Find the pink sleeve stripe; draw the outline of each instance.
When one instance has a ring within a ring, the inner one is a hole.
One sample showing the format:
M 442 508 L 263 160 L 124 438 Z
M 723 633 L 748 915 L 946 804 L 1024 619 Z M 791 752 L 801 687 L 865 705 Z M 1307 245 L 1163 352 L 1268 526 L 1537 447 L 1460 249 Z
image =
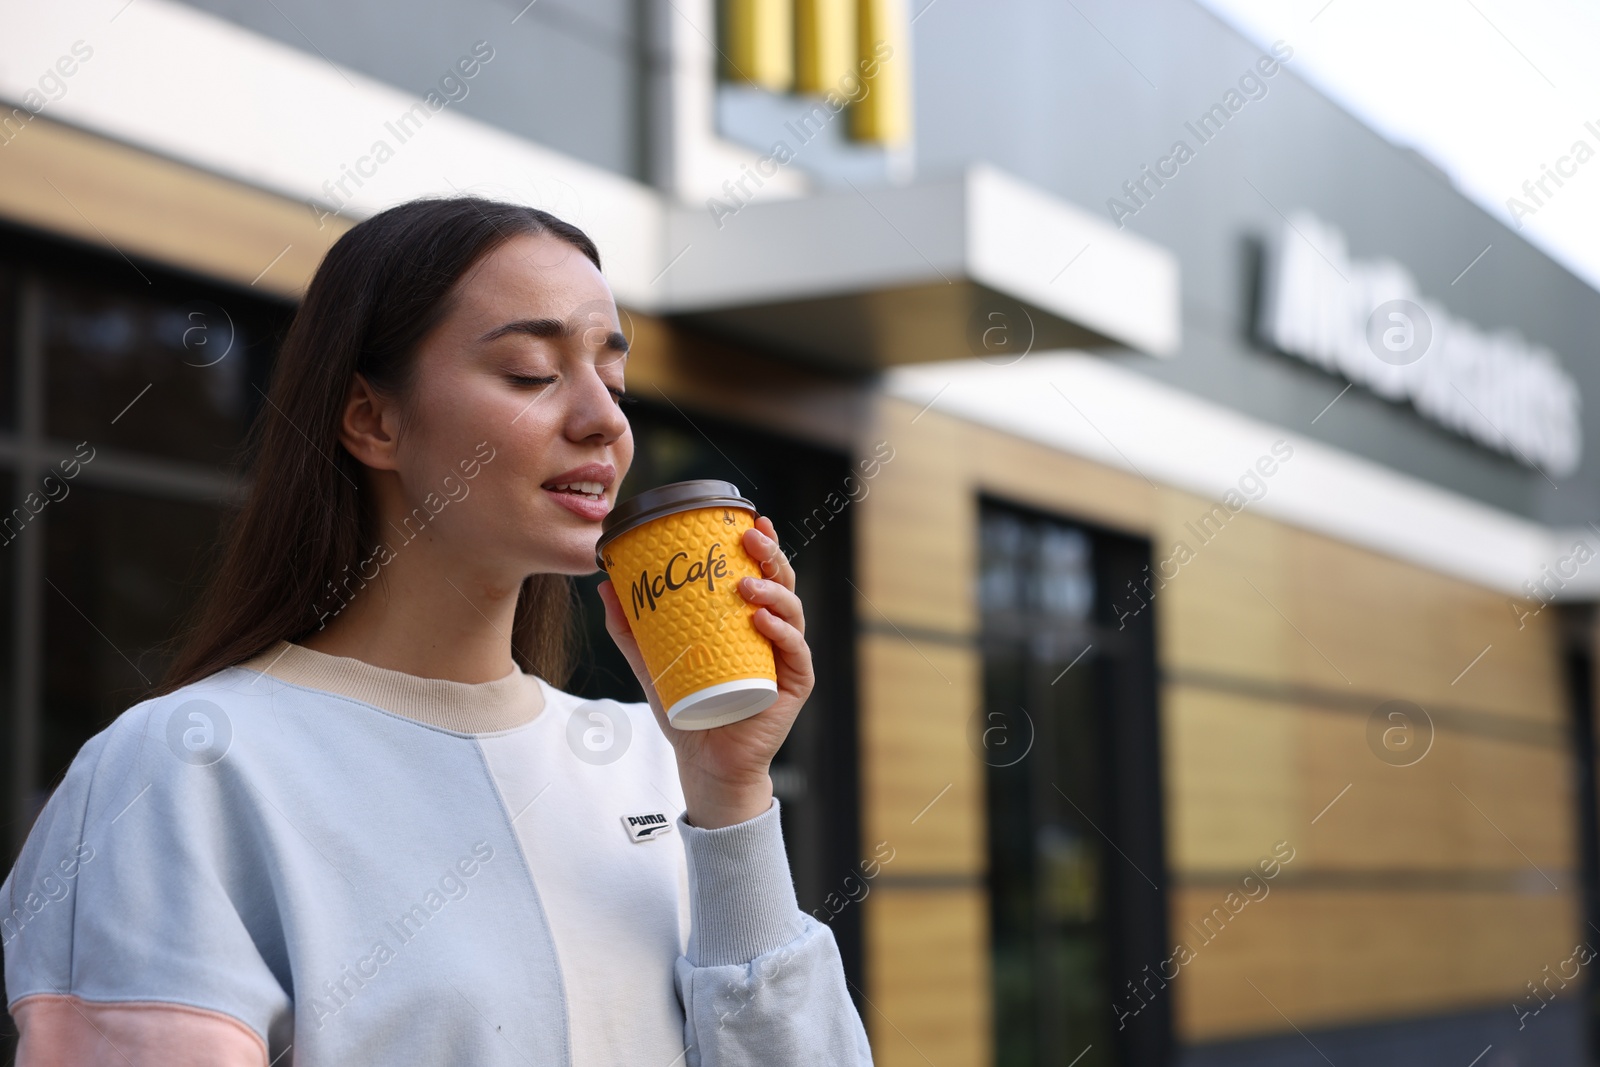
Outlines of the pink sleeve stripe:
M 124 1001 L 101 1003 L 61 994 L 33 994 L 19 1000 L 10 1010 L 20 1033 L 15 1067 L 267 1067 L 267 1050 L 261 1038 L 240 1020 L 220 1012 L 161 1002 Z

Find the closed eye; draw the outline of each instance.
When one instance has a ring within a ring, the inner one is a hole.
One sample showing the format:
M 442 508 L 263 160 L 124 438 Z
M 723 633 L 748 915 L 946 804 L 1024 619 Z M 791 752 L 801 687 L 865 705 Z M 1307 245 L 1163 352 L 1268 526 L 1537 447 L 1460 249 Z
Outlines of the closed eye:
M 511 375 L 507 378 L 514 384 L 527 386 L 551 384 L 558 380 L 556 376 L 533 376 Z M 637 403 L 638 399 L 622 389 L 607 387 L 619 404 Z

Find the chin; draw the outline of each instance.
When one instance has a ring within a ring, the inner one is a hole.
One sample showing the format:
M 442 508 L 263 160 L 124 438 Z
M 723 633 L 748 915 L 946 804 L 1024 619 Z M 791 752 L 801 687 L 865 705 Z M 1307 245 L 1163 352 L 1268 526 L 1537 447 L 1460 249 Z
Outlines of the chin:
M 537 568 L 535 572 L 564 574 L 575 577 L 581 577 L 603 571 L 594 561 L 594 547 L 592 543 L 581 550 L 563 554 L 556 559 L 545 558 Z

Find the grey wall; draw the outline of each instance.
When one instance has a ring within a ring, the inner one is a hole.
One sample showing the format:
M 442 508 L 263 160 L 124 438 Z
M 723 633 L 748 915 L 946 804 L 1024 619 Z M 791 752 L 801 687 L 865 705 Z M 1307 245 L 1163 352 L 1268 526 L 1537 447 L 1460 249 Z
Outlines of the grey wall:
M 1247 239 L 1274 236 L 1284 214 L 1305 207 L 1344 230 L 1355 258 L 1389 255 L 1413 270 L 1423 294 L 1483 328 L 1511 327 L 1558 352 L 1593 410 L 1600 402 L 1600 372 L 1591 350 L 1600 325 L 1600 296 L 1454 191 L 1448 181 L 1413 154 L 1390 145 L 1300 79 L 1293 59 L 1267 83 L 1267 96 L 1249 102 L 1203 147 L 1183 128 L 1230 89 L 1263 51 L 1190 0 L 938 0 L 921 0 L 913 28 L 919 173 L 929 177 L 984 158 L 1109 219 L 1105 201 L 1182 137 L 1198 154 L 1125 225 L 1173 250 L 1182 262 L 1184 339 L 1178 358 L 1115 357 L 1143 373 L 1501 507 L 1549 522 L 1577 523 L 1600 513 L 1600 424 L 1587 417 L 1584 461 L 1559 491 L 1535 471 L 1429 424 L 1407 407 L 1386 402 L 1356 386 L 1313 426 L 1311 422 L 1346 383 L 1285 356 L 1257 350 L 1246 339 Z M 1454 287 L 1450 282 L 1491 242 L 1494 248 Z
M 540 0 L 523 10 L 529 0 L 451 0 L 449 4 L 401 0 L 388 4 L 371 0 L 185 0 L 190 4 L 309 54 L 322 54 L 330 60 L 421 97 L 480 39 L 489 42 L 495 56 L 470 83 L 467 96 L 451 108 L 574 157 L 641 180 L 644 176 L 642 109 L 643 50 L 636 29 L 638 0 Z

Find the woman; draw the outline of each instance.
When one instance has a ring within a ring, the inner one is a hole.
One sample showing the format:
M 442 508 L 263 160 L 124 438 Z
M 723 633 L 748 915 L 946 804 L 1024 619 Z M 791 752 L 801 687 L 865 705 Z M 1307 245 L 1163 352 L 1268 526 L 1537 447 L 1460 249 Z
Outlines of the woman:
M 764 515 L 742 543 L 767 578 L 740 583 L 776 653 L 779 700 L 758 716 L 698 733 L 670 727 L 611 584 L 600 585 L 608 629 L 637 674 L 649 705 L 583 700 L 554 687 L 570 673 L 572 576 L 592 573 L 599 526 L 633 457 L 623 403 L 626 344 L 594 244 L 578 229 L 538 210 L 473 197 L 403 203 L 352 228 L 326 254 L 286 337 L 254 436 L 254 481 L 215 578 L 162 689 L 86 743 L 40 815 L 4 888 L 6 998 L 20 1028 L 19 1065 L 474 1065 L 869 1064 L 870 1055 L 831 933 L 797 908 L 767 768 L 814 683 L 793 571 Z

